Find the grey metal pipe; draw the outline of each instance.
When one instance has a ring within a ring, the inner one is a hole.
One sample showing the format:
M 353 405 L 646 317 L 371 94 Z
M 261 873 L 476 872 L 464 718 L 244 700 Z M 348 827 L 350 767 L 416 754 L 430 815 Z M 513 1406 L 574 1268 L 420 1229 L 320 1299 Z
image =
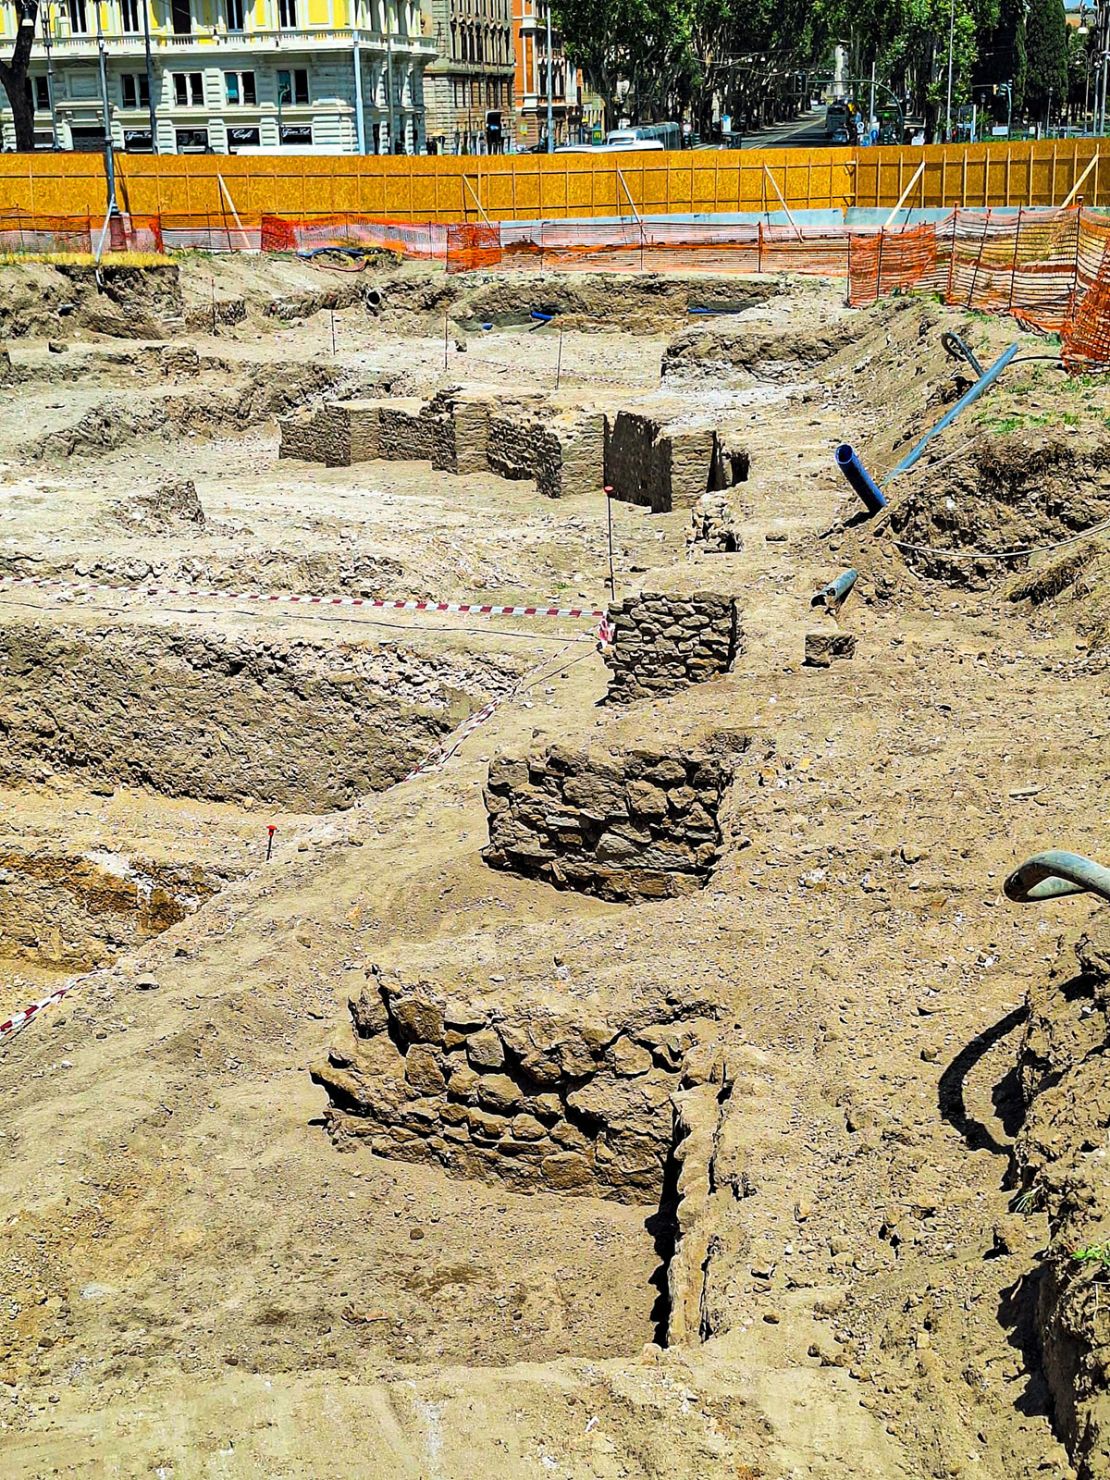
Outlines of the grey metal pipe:
M 839 575 L 815 594 L 811 602 L 811 606 L 822 606 L 831 611 L 838 611 L 851 593 L 858 578 L 858 572 L 851 567 Z
M 1082 893 L 1094 893 L 1110 903 L 1110 870 L 1081 855 L 1061 850 L 1050 850 L 1031 856 L 1004 881 L 1003 890 L 1006 897 L 1014 902 L 1037 902 Z

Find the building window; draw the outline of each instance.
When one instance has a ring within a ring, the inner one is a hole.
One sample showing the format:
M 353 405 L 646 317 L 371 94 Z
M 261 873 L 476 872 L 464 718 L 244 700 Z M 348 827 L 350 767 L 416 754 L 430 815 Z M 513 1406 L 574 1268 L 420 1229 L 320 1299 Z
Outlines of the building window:
M 279 27 L 285 29 L 294 29 L 298 26 L 296 0 L 279 0 Z
M 37 111 L 48 111 L 50 107 L 50 99 L 49 82 L 47 76 L 37 76 L 32 79 L 34 94 L 34 106 Z
M 253 71 L 225 73 L 226 100 L 229 105 L 254 105 L 257 100 L 256 94 L 255 75 Z
M 192 34 L 192 20 L 190 0 L 171 0 L 171 10 L 172 26 L 174 34 L 187 35 Z
M 128 33 L 137 33 L 140 29 L 140 15 L 139 6 L 140 0 L 120 0 L 121 23 L 123 32 Z
M 309 94 L 308 73 L 307 69 L 296 69 L 292 70 L 278 70 L 277 77 L 278 102 L 283 105 L 294 104 L 309 104 Z
M 204 101 L 203 82 L 203 74 L 198 72 L 187 73 L 183 72 L 177 72 L 173 74 L 175 100 L 178 106 L 203 106 Z
M 149 128 L 144 130 L 124 130 L 124 147 L 126 152 L 140 152 L 149 153 L 153 152 L 152 135 Z
M 244 30 L 244 5 L 243 0 L 227 0 L 226 7 L 226 21 L 228 30 L 234 32 L 240 32 Z
M 311 146 L 312 142 L 312 130 L 310 125 L 282 125 L 280 132 L 280 142 L 282 146 L 296 147 Z
M 88 30 L 85 0 L 67 0 L 67 9 L 70 31 L 74 34 L 86 34 Z
M 143 73 L 123 73 L 120 77 L 123 107 L 130 109 L 149 106 L 149 89 L 147 76 Z
M 201 128 L 180 128 L 175 131 L 176 149 L 178 153 L 208 152 L 209 146 L 208 130 Z

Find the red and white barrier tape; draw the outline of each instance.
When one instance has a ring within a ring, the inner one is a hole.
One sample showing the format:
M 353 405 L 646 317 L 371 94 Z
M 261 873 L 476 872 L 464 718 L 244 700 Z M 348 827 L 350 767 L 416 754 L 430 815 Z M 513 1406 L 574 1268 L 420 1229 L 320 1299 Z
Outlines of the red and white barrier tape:
M 0 1023 L 0 1041 L 13 1035 L 19 1031 L 40 1012 L 64 999 L 69 992 L 88 978 L 84 977 L 77 977 L 45 996 L 16 1012 L 6 1020 Z
M 317 596 L 295 593 L 215 590 L 189 587 L 127 586 L 102 583 L 82 583 L 35 577 L 14 577 L 0 580 L 0 591 L 22 588 L 67 591 L 84 595 L 100 594 L 232 600 L 263 604 L 278 603 L 307 606 L 329 606 L 428 613 L 550 618 L 597 619 L 607 617 L 604 609 L 546 606 L 537 605 L 515 606 L 497 604 L 437 602 L 431 600 L 370 598 L 337 595 Z

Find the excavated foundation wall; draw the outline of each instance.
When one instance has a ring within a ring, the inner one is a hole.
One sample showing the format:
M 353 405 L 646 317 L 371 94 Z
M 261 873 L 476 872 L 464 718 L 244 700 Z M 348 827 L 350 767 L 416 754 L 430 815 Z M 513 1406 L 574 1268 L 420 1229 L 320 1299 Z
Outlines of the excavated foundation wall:
M 539 418 L 531 401 L 507 405 L 500 399 L 479 393 L 445 390 L 426 403 L 410 398 L 338 401 L 281 421 L 280 456 L 341 466 L 374 459 L 429 461 L 435 469 L 456 474 L 488 471 L 505 478 L 535 480 L 542 495 L 553 498 L 597 491 L 601 487 L 604 455 L 604 418 L 601 413 L 550 415 L 546 421 Z
M 197 865 L 176 865 L 104 853 L 69 856 L 10 849 L 0 850 L 0 958 L 68 969 L 84 969 L 95 966 L 167 929 L 201 906 L 227 882 L 227 876 Z
M 345 648 L 216 638 L 158 629 L 87 628 L 67 631 L 27 624 L 0 628 L 0 779 L 37 781 L 48 767 L 176 795 L 222 800 L 261 799 L 309 812 L 347 806 L 360 795 L 393 784 L 475 707 L 512 680 L 481 660 L 411 655 L 393 648 Z
M 485 795 L 490 841 L 482 856 L 489 865 L 615 901 L 635 902 L 687 894 L 705 883 L 717 859 L 722 841 L 718 813 L 730 773 L 722 762 L 701 753 L 679 755 L 638 750 L 611 757 L 555 747 L 524 759 L 502 758 L 492 761 Z
M 611 673 L 608 698 L 611 702 L 625 702 L 674 691 L 729 671 L 740 648 L 739 612 L 734 598 L 719 593 L 703 592 L 686 596 L 670 593 L 643 593 L 628 597 L 609 609 L 614 639 L 602 652 Z
M 508 1006 L 452 998 L 441 986 L 425 982 L 410 985 L 374 967 L 360 996 L 349 1003 L 354 1033 L 311 1073 L 329 1094 L 328 1126 L 339 1144 L 364 1138 L 380 1156 L 438 1164 L 457 1176 L 508 1183 L 515 1191 L 594 1195 L 636 1203 L 655 1203 L 661 1196 L 675 1137 L 674 1093 L 684 1084 L 687 1063 L 696 1060 L 695 1073 L 708 1073 L 716 1060 L 693 1052 L 714 1024 L 696 1015 L 713 1010 L 705 1002 L 644 1005 L 605 1018 L 546 1005 Z
M 621 410 L 612 422 L 606 417 L 604 453 L 605 484 L 613 490 L 613 497 L 661 512 L 693 506 L 704 493 L 730 487 L 748 478 L 749 460 L 746 453 L 728 449 L 713 428 L 668 429 L 650 417 Z
M 1029 1013 L 1018 1063 L 1027 1115 L 1014 1147 L 1024 1189 L 1048 1212 L 1051 1237 L 1035 1283 L 1044 1372 L 1054 1400 L 1057 1422 L 1082 1480 L 1106 1480 L 1110 1475 L 1110 1317 L 1110 1195 L 1102 1153 L 1110 1120 L 1110 1079 L 1105 1071 L 1110 1044 L 1110 909 L 1103 908 L 1085 929 L 1067 945 L 1051 975 L 1029 988 Z

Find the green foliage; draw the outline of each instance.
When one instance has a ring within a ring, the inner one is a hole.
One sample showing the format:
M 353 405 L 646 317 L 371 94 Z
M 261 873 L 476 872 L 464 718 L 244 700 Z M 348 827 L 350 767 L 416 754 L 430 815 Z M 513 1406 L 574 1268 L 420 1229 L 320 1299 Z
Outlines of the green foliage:
M 1110 1242 L 1088 1246 L 1074 1251 L 1071 1256 L 1074 1261 L 1085 1264 L 1093 1264 L 1098 1266 L 1098 1272 L 1110 1272 Z
M 1025 101 L 1035 115 L 1042 116 L 1047 112 L 1051 100 L 1054 108 L 1062 107 L 1067 98 L 1068 82 L 1066 24 L 1062 0 L 1030 0 L 1025 25 L 1028 70 Z

